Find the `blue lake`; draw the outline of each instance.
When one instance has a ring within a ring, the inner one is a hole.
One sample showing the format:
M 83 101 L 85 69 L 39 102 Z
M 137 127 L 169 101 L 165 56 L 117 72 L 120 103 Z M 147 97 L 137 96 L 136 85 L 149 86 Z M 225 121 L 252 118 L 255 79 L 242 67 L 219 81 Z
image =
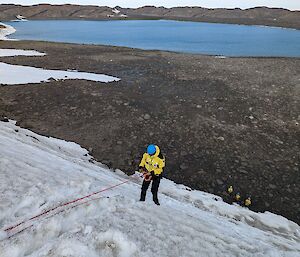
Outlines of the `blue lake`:
M 300 57 L 300 30 L 284 29 L 272 27 L 219 24 L 195 22 L 170 21 L 164 20 L 94 21 L 85 21 L 63 20 L 47 21 L 37 20 L 39 21 L 17 22 L 8 22 L 18 31 L 9 38 L 31 40 L 35 40 L 90 44 L 97 44 L 132 47 L 132 48 L 166 50 L 180 52 L 232 56 L 269 56 L 292 57 Z

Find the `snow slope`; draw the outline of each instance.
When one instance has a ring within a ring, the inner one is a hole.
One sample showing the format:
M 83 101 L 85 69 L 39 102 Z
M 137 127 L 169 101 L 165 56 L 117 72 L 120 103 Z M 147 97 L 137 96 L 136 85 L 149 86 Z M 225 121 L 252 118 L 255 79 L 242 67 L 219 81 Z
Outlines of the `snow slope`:
M 300 226 L 280 216 L 269 213 L 259 214 L 244 208 L 224 203 L 219 197 L 199 191 L 189 191 L 184 185 L 178 185 L 167 179 L 162 180 L 159 196 L 162 206 L 156 206 L 151 200 L 150 191 L 146 202 L 139 202 L 141 178 L 135 177 L 128 177 L 118 170 L 114 172 L 93 161 L 86 150 L 74 143 L 41 136 L 16 126 L 13 122 L 0 122 L 0 257 L 41 256 L 76 256 L 139 257 L 168 256 L 172 257 L 229 256 L 289 256 L 300 256 Z M 4 229 L 60 204 L 118 184 L 123 184 L 75 203 L 57 208 L 35 219 L 24 223 L 6 233 Z M 97 199 L 81 205 L 75 206 L 89 199 Z M 27 227 L 30 227 L 19 234 L 14 234 Z

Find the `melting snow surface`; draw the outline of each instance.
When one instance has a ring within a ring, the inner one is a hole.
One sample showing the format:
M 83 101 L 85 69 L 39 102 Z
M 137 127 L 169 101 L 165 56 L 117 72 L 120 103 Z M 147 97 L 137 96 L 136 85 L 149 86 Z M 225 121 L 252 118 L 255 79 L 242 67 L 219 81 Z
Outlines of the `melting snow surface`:
M 59 256 L 150 257 L 157 256 L 161 257 L 242 256 L 275 256 L 299 257 L 300 248 L 300 226 L 280 216 L 270 213 L 255 213 L 245 208 L 224 203 L 219 197 L 199 191 L 189 191 L 184 185 L 178 185 L 167 179 L 162 179 L 159 194 L 161 206 L 156 206 L 151 200 L 151 192 L 148 193 L 146 202 L 138 202 L 142 180 L 138 177 L 128 177 L 120 171 L 112 172 L 99 163 L 89 161 L 91 157 L 86 150 L 74 143 L 38 135 L 28 130 L 19 128 L 11 121 L 7 123 L 0 122 L 0 257 L 43 256 Z M 7 227 L 54 207 L 61 203 L 81 197 L 127 180 L 128 178 L 129 182 L 113 189 L 90 197 L 97 200 L 77 206 L 73 204 L 55 210 L 23 224 L 7 233 L 3 231 Z
M 0 57 L 5 57 L 22 56 L 44 56 L 47 54 L 39 52 L 34 50 L 30 50 L 12 49 L 0 49 Z
M 121 80 L 118 78 L 114 77 L 103 74 L 99 74 L 83 72 L 73 71 L 49 70 L 27 66 L 13 65 L 0 62 L 0 85 L 9 85 L 24 84 L 35 83 L 48 82 L 52 79 L 57 80 L 76 79 L 80 79 L 106 83 Z M 0 57 L 26 56 L 44 56 L 47 54 L 38 52 L 34 50 L 10 49 L 0 49 Z
M 107 75 L 90 73 L 74 71 L 47 70 L 45 69 L 26 66 L 14 65 L 7 64 L 0 61 L 0 84 L 7 85 L 26 84 L 33 83 L 48 82 L 51 78 L 56 80 L 77 79 L 81 79 L 99 82 L 103 82 L 107 83 L 108 82 L 118 81 L 121 79 Z

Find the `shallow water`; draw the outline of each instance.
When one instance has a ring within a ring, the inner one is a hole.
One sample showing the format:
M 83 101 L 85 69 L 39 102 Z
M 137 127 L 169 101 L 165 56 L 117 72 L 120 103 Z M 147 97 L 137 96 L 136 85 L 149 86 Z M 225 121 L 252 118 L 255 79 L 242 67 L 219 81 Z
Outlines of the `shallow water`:
M 239 25 L 176 21 L 158 20 L 98 21 L 59 20 L 51 21 L 40 21 L 16 22 L 8 23 L 17 29 L 16 33 L 9 38 L 50 41 L 89 44 L 98 44 L 130 47 L 134 48 L 166 50 L 180 52 L 232 56 L 270 56 L 293 57 L 300 57 L 300 30 L 286 29 L 272 27 Z

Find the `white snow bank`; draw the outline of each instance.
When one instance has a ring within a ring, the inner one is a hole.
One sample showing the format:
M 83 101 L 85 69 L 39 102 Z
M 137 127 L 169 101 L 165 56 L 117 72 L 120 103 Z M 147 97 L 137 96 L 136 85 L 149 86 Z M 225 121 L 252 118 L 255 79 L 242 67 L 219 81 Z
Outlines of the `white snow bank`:
M 116 9 L 112 9 L 112 12 L 116 14 L 119 14 L 121 12 L 119 10 L 115 8 Z
M 12 65 L 0 62 L 0 84 L 6 85 L 27 84 L 32 83 L 49 82 L 51 78 L 55 80 L 77 79 L 81 79 L 99 82 L 103 82 L 107 83 L 108 82 L 118 81 L 121 79 L 103 74 L 86 73 L 86 72 L 71 71 L 49 70 L 39 68 L 24 66 L 16 65 Z
M 12 27 L 12 26 L 4 24 L 0 22 L 0 25 L 2 25 L 6 27 L 7 28 L 1 29 L 0 30 L 0 40 L 10 40 L 12 39 L 8 39 L 7 36 L 16 32 L 15 28 Z
M 30 50 L 12 49 L 0 49 L 0 57 L 5 57 L 22 56 L 44 56 L 47 54 L 39 52 L 34 50 Z
M 23 22 L 26 21 L 24 22 L 28 21 L 27 18 L 21 15 L 17 15 L 16 18 L 16 19 L 10 21 L 19 22 Z
M 148 193 L 146 202 L 138 202 L 142 180 L 136 177 L 130 178 L 130 182 L 112 190 L 101 193 L 102 198 L 77 207 L 60 209 L 23 224 L 8 233 L 0 233 L 0 257 L 27 256 L 37 257 L 48 256 L 76 256 L 135 257 L 168 257 L 235 256 L 252 257 L 277 256 L 298 257 L 300 250 L 300 226 L 280 216 L 268 213 L 263 214 L 255 213 L 242 207 L 229 205 L 223 202 L 219 197 L 199 191 L 189 191 L 184 185 L 178 185 L 167 179 L 162 180 L 159 194 L 161 206 L 157 206 L 151 202 L 151 192 Z M 25 219 L 63 203 L 119 183 L 129 178 L 120 171 L 115 172 L 105 169 L 100 163 L 91 163 L 86 150 L 74 143 L 38 135 L 30 131 L 15 126 L 14 122 L 0 123 L 0 231 Z M 29 226 L 29 228 L 18 234 L 14 234 Z M 251 218 L 254 222 L 248 222 Z
M 291 237 L 298 238 L 300 235 L 300 227 L 295 223 L 283 217 L 269 212 L 261 213 L 256 213 L 252 211 L 247 208 L 244 208 L 238 205 L 230 205 L 224 202 L 221 197 L 200 191 L 196 190 L 191 190 L 187 187 L 183 185 L 179 185 L 169 180 L 162 180 L 165 185 L 162 190 L 163 193 L 183 202 L 192 204 L 196 207 L 211 213 L 231 219 L 239 222 L 241 221 L 251 226 L 259 229 L 268 230 L 272 231 L 275 234 L 287 234 Z

